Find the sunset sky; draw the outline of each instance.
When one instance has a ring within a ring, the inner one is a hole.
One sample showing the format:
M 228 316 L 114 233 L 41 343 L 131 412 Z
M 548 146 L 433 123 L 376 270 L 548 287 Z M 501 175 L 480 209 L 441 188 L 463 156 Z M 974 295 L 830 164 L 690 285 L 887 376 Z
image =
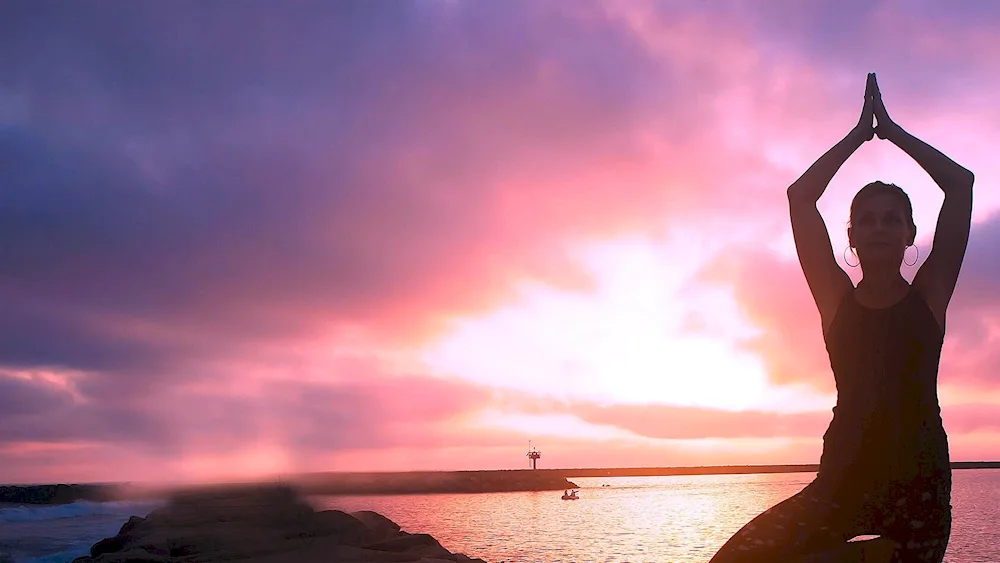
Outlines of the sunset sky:
M 120 2 L 55 3 L 23 0 L 0 6 L 0 482 L 222 479 L 297 471 L 524 468 L 529 440 L 542 451 L 541 468 L 817 462 L 836 398 L 819 319 L 793 251 L 784 189 L 858 121 L 867 72 L 876 72 L 888 112 L 899 124 L 976 173 L 974 220 L 968 252 L 950 312 L 940 374 L 941 403 L 954 461 L 1000 459 L 1000 116 L 1000 4 L 985 2 L 610 1 Z M 916 164 L 888 141 L 866 143 L 837 175 L 820 204 L 838 257 L 845 248 L 848 205 L 857 188 L 876 179 L 900 184 L 913 198 L 921 260 L 927 255 L 942 193 Z

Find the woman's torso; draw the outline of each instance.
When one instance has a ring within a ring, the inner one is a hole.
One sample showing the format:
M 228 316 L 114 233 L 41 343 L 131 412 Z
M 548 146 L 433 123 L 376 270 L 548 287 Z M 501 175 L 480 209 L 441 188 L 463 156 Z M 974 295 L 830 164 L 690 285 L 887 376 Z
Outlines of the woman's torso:
M 944 333 L 918 290 L 911 287 L 904 298 L 892 306 L 881 308 L 869 308 L 859 303 L 853 291 L 847 292 L 826 334 L 826 343 L 837 386 L 838 398 L 833 419 L 825 435 L 820 475 L 875 481 L 909 479 L 937 474 L 949 467 L 947 438 L 942 425 L 937 394 L 937 376 Z

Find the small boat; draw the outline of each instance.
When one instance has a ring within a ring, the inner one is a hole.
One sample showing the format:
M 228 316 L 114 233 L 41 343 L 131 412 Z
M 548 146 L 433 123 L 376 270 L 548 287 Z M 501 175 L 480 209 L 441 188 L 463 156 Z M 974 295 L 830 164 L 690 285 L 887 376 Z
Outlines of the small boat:
M 572 490 L 574 491 L 568 493 L 565 491 L 561 498 L 563 499 L 561 500 L 578 500 L 579 498 L 577 495 L 578 491 L 576 490 Z

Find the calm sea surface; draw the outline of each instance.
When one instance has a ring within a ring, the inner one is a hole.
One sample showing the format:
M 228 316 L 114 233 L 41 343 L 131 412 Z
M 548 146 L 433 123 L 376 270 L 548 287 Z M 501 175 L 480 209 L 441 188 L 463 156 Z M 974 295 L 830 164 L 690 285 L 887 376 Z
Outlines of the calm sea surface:
M 374 497 L 313 497 L 317 508 L 351 511 L 370 508 L 396 521 L 405 531 L 430 533 L 448 549 L 495 562 L 631 562 L 686 563 L 708 561 L 718 548 L 750 519 L 776 503 L 800 491 L 815 477 L 815 473 L 792 474 L 599 478 L 571 479 L 581 487 L 579 501 L 561 501 L 561 491 L 468 495 L 382 496 Z M 945 561 L 952 563 L 1000 563 L 1000 470 L 961 470 L 953 472 L 953 531 Z
M 573 479 L 581 488 L 579 501 L 562 501 L 561 491 L 467 495 L 343 496 L 311 497 L 317 509 L 374 510 L 398 522 L 405 531 L 432 534 L 448 549 L 484 559 L 491 563 L 581 562 L 680 563 L 706 562 L 717 548 L 753 516 L 802 489 L 816 474 L 810 473 L 790 474 L 606 478 Z M 86 553 L 92 543 L 115 533 L 130 514 L 143 515 L 156 506 L 148 503 L 76 503 L 64 507 L 0 508 L 0 563 L 5 557 L 18 563 L 61 562 Z M 955 470 L 953 494 L 954 524 L 946 560 L 951 563 L 1000 563 L 1000 470 Z

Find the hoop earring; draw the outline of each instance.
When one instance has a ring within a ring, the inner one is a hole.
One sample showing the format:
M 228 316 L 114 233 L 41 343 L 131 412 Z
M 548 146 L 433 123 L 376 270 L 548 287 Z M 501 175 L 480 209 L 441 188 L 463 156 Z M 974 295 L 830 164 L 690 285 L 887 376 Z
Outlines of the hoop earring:
M 857 256 L 854 252 L 853 247 L 848 246 L 844 250 L 844 260 L 847 265 L 852 268 L 856 267 L 860 264 L 860 260 L 859 258 L 858 263 L 854 264 L 850 263 L 847 257 L 847 250 L 849 249 L 851 250 L 851 254 L 854 254 L 857 258 Z
M 917 244 L 910 245 L 915 249 L 916 253 L 915 257 L 912 263 L 910 262 L 906 262 L 905 257 L 905 250 L 904 253 L 903 263 L 911 267 L 915 265 L 917 262 L 919 258 L 919 249 Z

